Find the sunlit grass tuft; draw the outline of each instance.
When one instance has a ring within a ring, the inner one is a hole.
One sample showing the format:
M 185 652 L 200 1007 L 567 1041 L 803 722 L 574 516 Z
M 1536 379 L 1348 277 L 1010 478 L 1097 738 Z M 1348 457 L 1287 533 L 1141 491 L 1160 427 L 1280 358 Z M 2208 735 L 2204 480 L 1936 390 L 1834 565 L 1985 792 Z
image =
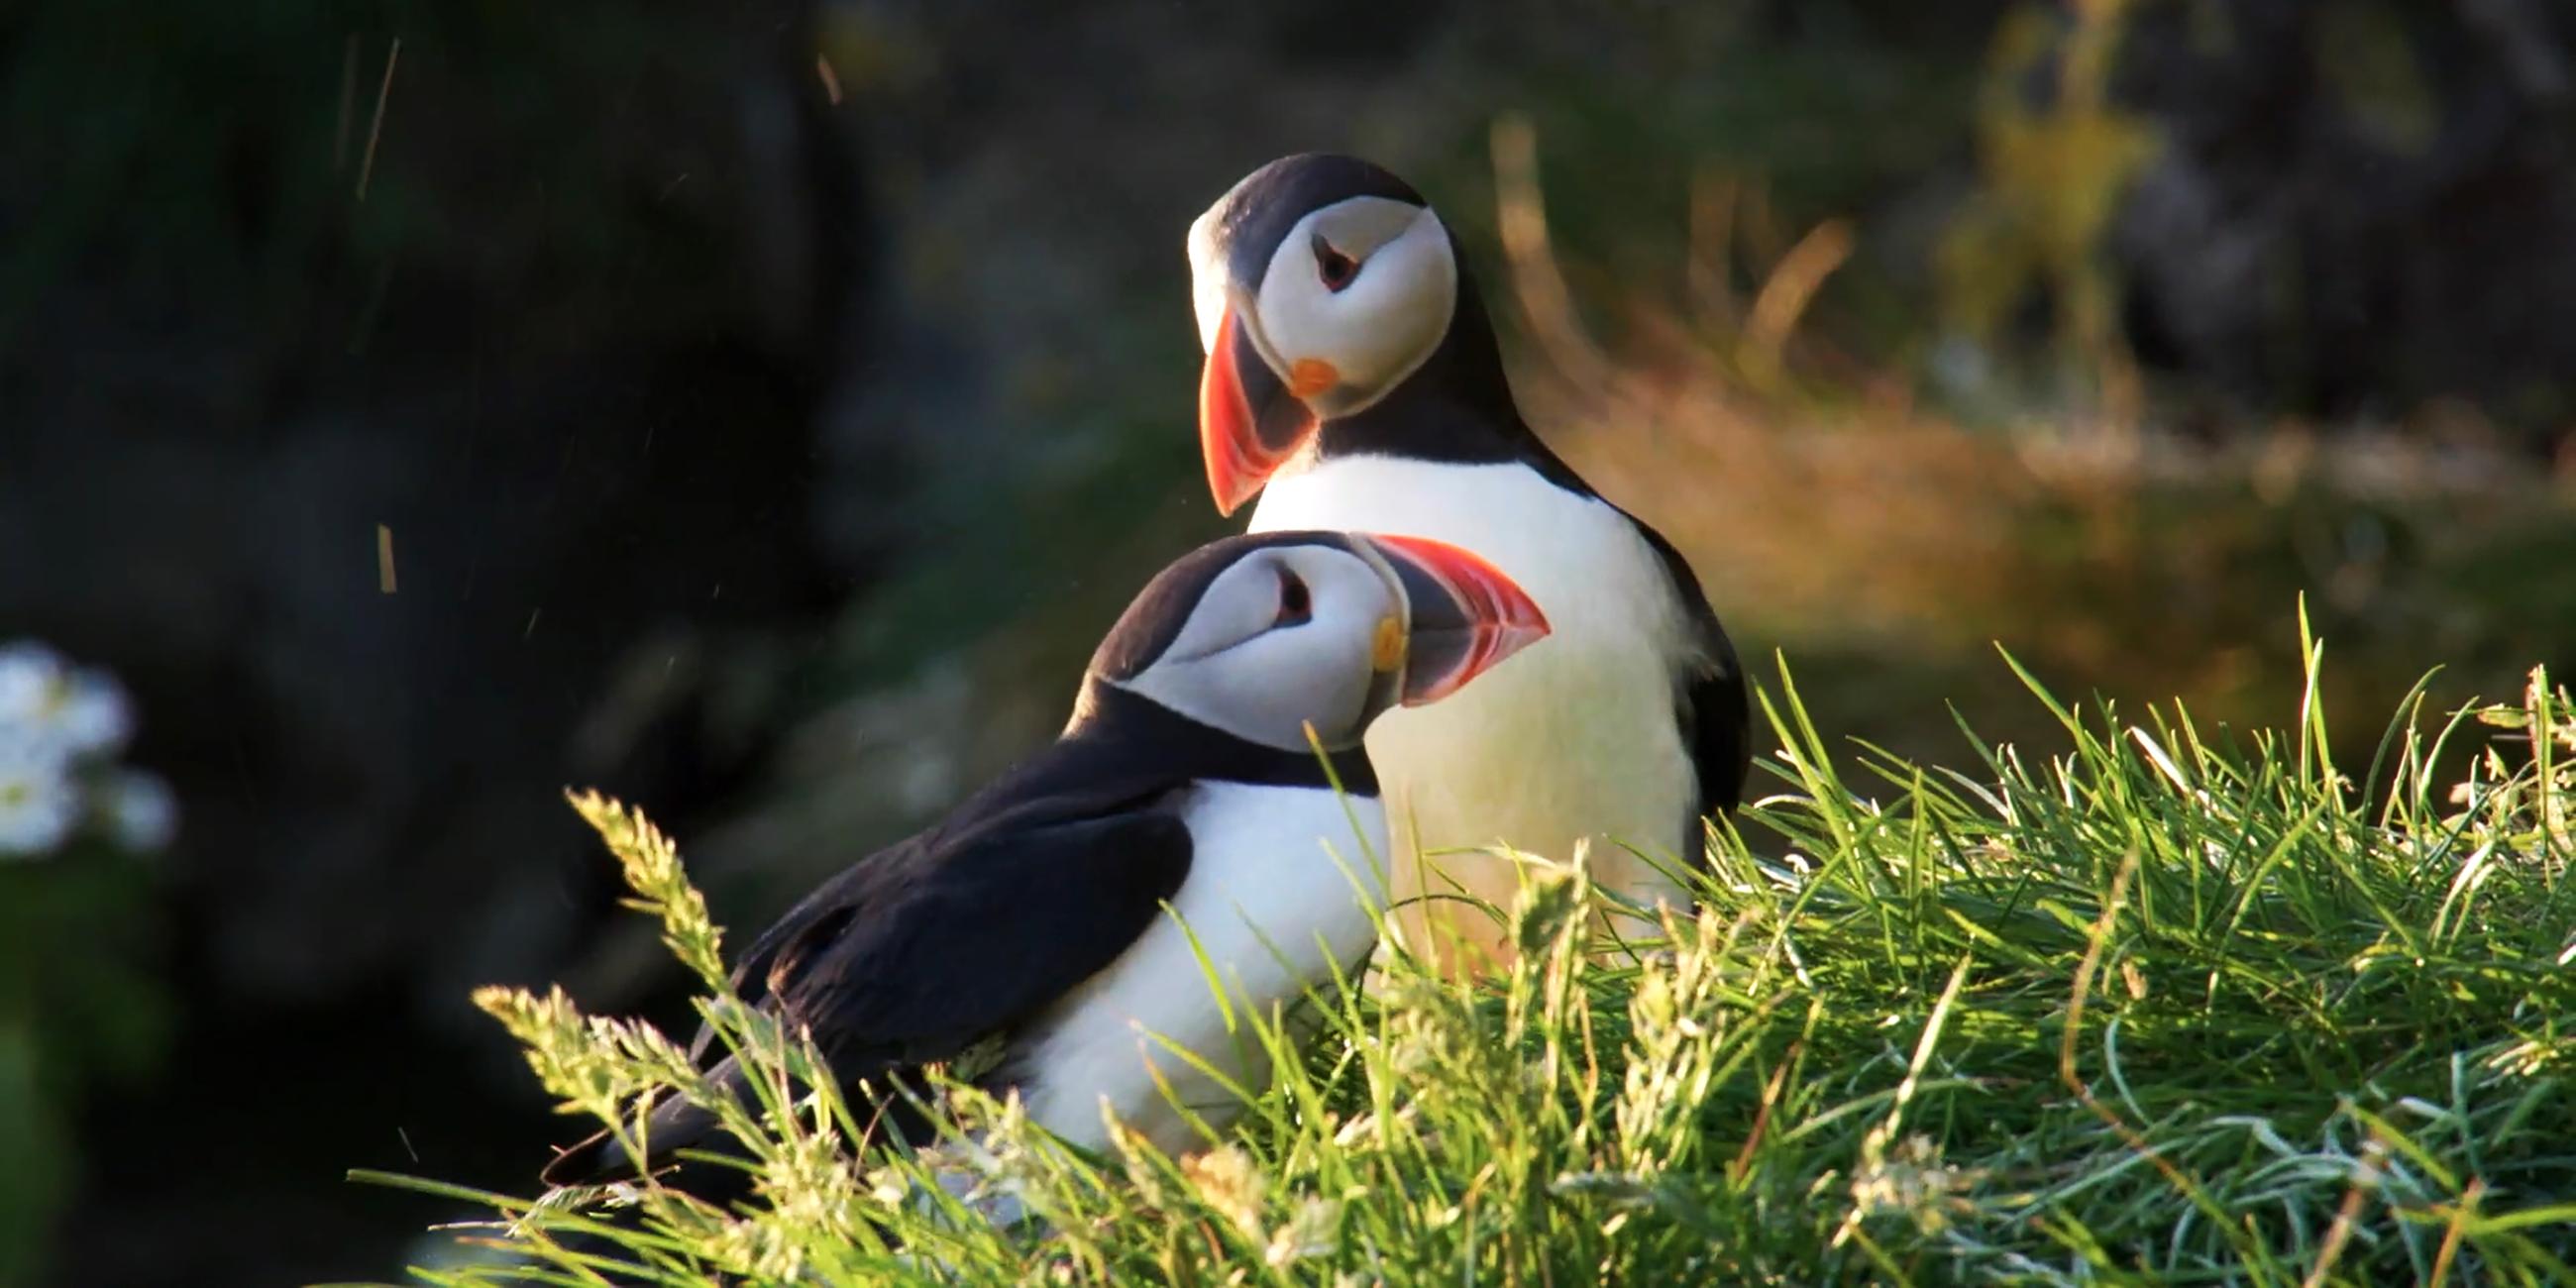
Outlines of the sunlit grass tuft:
M 398 1181 L 479 1206 L 495 1219 L 456 1231 L 502 1255 L 417 1272 L 426 1283 L 902 1283 L 1122 1282 L 1323 1284 L 1920 1283 L 2544 1284 L 2576 1281 L 2576 895 L 2566 877 L 2576 793 L 2576 706 L 2537 673 L 2520 701 L 2429 721 L 2412 698 L 2370 766 L 2340 765 L 2313 697 L 2280 734 L 2207 729 L 2177 707 L 2130 721 L 2031 689 L 2063 733 L 2051 748 L 1971 743 L 1982 772 L 1931 771 L 1864 745 L 1845 756 L 1813 724 L 1785 667 L 1765 707 L 1778 750 L 1764 762 L 1777 791 L 1713 840 L 1702 905 L 1648 952 L 1612 961 L 1582 950 L 1594 893 L 1577 870 L 1537 875 L 1511 914 L 1524 955 L 1509 977 L 1467 987 L 1396 957 L 1375 990 L 1329 989 L 1312 1043 L 1287 1042 L 1276 1017 L 1248 1017 L 1279 1071 L 1236 1130 L 1177 1162 L 1128 1137 L 1110 1157 L 1082 1157 L 1030 1128 L 1011 1105 L 952 1088 L 959 1133 L 923 1153 L 847 1154 L 848 1110 L 835 1092 L 805 1093 L 813 1052 L 731 1002 L 714 970 L 716 935 L 657 832 L 618 806 L 583 800 L 677 953 L 701 973 L 722 1039 L 765 1075 L 752 1110 L 718 1096 L 649 1028 L 577 1015 L 560 995 L 484 992 L 568 1113 L 632 1131 L 632 1099 L 647 1087 L 704 1099 L 747 1132 L 760 1200 L 718 1212 L 650 1182 L 529 1201 Z M 2484 740 L 2465 782 L 2438 782 L 2440 751 Z M 1007 1229 L 985 1216 L 1002 1195 L 1028 1218 Z

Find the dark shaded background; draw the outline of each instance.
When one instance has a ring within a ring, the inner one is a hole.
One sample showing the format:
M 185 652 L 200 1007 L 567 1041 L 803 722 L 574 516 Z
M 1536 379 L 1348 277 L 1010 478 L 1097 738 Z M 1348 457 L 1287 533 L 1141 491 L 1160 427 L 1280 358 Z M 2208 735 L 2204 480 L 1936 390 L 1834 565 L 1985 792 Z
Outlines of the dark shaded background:
M 472 984 L 562 980 L 590 1006 L 682 1017 L 676 982 L 557 793 L 571 783 L 630 797 L 676 831 L 727 924 L 756 925 L 817 875 L 900 833 L 1051 730 L 1099 626 L 1155 565 L 1225 527 L 1204 501 L 1190 426 L 1197 363 L 1180 239 L 1189 219 L 1244 170 L 1289 149 L 1358 150 L 1408 171 L 1476 245 L 1540 426 L 1606 490 L 1680 539 L 1752 657 L 1787 648 L 1807 698 L 1846 732 L 1957 760 L 1945 698 L 2004 735 L 2041 728 L 1986 644 L 1999 637 L 2061 685 L 2271 724 L 2291 718 L 2299 592 L 2334 646 L 2344 731 L 2366 751 L 2397 695 L 2436 662 L 2453 698 L 2565 656 L 2576 603 L 2567 442 L 2576 429 L 2576 15 L 2549 0 L 2095 0 L 2090 4 L 1739 0 L 1702 4 L 1366 3 L 363 3 L 48 0 L 0 16 L 0 639 L 30 634 L 123 675 L 143 716 L 132 760 L 171 777 L 185 812 L 181 849 L 121 912 L 131 939 L 0 953 L 0 972 L 36 980 L 36 1096 L 71 1132 L 0 1187 L 69 1178 L 42 1283 L 199 1285 L 394 1276 L 438 1206 L 342 1181 L 358 1165 L 521 1190 L 561 1134 L 502 1037 L 466 1005 Z M 131 1007 L 158 1042 L 89 1062 L 46 1035 L 89 1006 Z M 128 954 L 157 979 L 158 999 L 82 993 L 86 952 Z M 391 530 L 398 587 L 378 586 L 377 526 Z M 1519 183 L 1525 124 L 1541 186 Z

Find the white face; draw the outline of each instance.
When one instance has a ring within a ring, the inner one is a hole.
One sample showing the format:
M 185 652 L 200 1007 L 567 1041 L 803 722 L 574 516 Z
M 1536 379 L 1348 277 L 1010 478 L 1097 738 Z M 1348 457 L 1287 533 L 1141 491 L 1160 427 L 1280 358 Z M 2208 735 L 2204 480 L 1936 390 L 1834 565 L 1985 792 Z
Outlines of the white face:
M 1407 607 L 1392 571 L 1351 550 L 1315 545 L 1291 545 L 1254 550 L 1212 579 L 1178 633 L 1151 666 L 1119 685 L 1192 719 L 1255 743 L 1298 752 L 1311 750 L 1304 730 L 1309 721 L 1326 748 L 1355 746 L 1370 721 L 1396 699 L 1404 653 Z
M 1251 305 L 1239 319 L 1268 365 L 1322 417 L 1346 416 L 1373 403 L 1426 361 L 1447 333 L 1457 298 L 1457 266 L 1445 226 L 1430 208 L 1384 198 L 1361 195 L 1318 209 L 1294 225 L 1278 246 L 1259 284 L 1236 283 L 1214 253 L 1208 215 L 1193 225 L 1190 241 L 1196 309 L 1203 349 L 1211 347 L 1223 309 L 1242 306 L 1241 292 L 1253 291 Z

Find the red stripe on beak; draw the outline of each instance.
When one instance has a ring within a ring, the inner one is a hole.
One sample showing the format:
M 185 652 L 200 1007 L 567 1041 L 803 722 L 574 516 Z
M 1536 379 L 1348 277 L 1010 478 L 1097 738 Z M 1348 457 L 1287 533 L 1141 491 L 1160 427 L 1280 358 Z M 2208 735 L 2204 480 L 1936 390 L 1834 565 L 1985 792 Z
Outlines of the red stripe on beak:
M 1550 634 L 1550 624 L 1536 603 L 1519 585 L 1486 560 L 1458 546 L 1421 537 L 1368 534 L 1396 563 L 1411 606 L 1410 642 L 1402 695 L 1403 705 L 1418 706 L 1445 698 L 1505 659 Z
M 1203 458 L 1212 495 L 1221 514 L 1230 515 L 1264 487 L 1271 474 L 1300 448 L 1315 424 L 1311 413 L 1274 374 L 1244 333 L 1235 308 L 1225 309 L 1210 346 L 1198 396 Z

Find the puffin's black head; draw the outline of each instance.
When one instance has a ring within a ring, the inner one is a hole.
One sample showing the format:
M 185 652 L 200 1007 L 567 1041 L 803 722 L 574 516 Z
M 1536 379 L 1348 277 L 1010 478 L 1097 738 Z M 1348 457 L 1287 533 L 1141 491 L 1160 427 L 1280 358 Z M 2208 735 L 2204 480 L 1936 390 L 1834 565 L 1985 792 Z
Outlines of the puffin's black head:
M 1457 547 L 1421 538 L 1326 532 L 1270 532 L 1220 539 L 1185 556 L 1156 576 L 1131 604 L 1091 659 L 1087 680 L 1119 688 L 1248 742 L 1296 752 L 1307 751 L 1306 726 L 1331 750 L 1356 746 L 1374 718 L 1393 705 L 1435 702 L 1549 631 L 1544 615 L 1519 587 L 1485 561 Z
M 1367 161 L 1331 154 L 1300 154 L 1273 161 L 1240 181 L 1193 224 L 1189 237 L 1196 308 L 1206 360 L 1200 395 L 1202 446 L 1219 511 L 1231 514 L 1307 443 L 1321 422 L 1354 415 L 1374 404 L 1421 369 L 1449 340 L 1465 289 L 1458 252 L 1445 225 L 1410 184 Z M 1479 312 L 1471 339 L 1490 350 L 1493 344 Z

